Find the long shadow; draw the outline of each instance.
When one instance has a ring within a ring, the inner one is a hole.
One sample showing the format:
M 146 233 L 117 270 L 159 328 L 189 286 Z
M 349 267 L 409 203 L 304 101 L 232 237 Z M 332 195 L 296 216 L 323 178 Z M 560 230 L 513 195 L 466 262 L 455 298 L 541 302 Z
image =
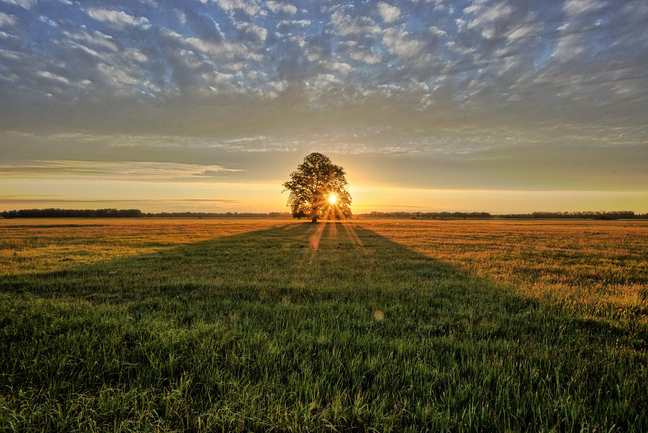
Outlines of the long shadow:
M 265 383 L 288 405 L 308 404 L 309 388 L 317 388 L 318 410 L 327 414 L 335 404 L 334 394 L 348 399 L 349 408 L 366 394 L 365 406 L 381 407 L 380 411 L 348 412 L 336 421 L 345 428 L 376 425 L 382 418 L 401 426 L 433 426 L 425 413 L 447 413 L 446 428 L 461 430 L 469 414 L 478 424 L 490 431 L 520 428 L 531 425 L 557 426 L 558 430 L 575 430 L 584 424 L 622 425 L 628 428 L 638 419 L 645 420 L 648 395 L 638 379 L 645 378 L 645 370 L 629 382 L 621 382 L 617 373 L 627 371 L 629 358 L 645 359 L 645 352 L 628 357 L 614 347 L 637 351 L 637 330 L 623 329 L 606 322 L 575 318 L 570 312 L 515 293 L 491 281 L 434 258 L 416 252 L 357 224 L 322 223 L 318 224 L 294 224 L 191 244 L 90 266 L 73 266 L 59 271 L 0 277 L 0 292 L 27 298 L 81 301 L 91 306 L 111 306 L 139 322 L 155 318 L 169 329 L 215 329 L 232 339 L 210 342 L 235 358 L 224 356 L 212 358 L 231 382 Z M 190 373 L 201 379 L 192 392 L 195 401 L 211 401 L 210 387 L 224 386 L 189 361 L 164 373 L 170 377 L 159 386 L 167 389 Z M 137 381 L 137 371 L 105 379 L 115 385 Z M 184 352 L 196 353 L 205 348 L 194 341 Z M 294 374 L 304 378 L 306 385 L 293 389 Z M 132 354 L 134 363 L 144 364 L 145 354 Z M 245 428 L 262 430 L 262 425 L 251 423 Z M 256 404 L 271 405 L 271 400 L 261 400 Z
M 515 318 L 542 315 L 550 310 L 562 320 L 561 310 L 541 303 L 537 299 L 522 296 L 484 278 L 478 277 L 445 262 L 423 255 L 356 224 L 331 223 L 288 225 L 267 230 L 254 231 L 88 266 L 70 266 L 66 269 L 48 272 L 0 277 L 0 292 L 19 293 L 45 298 L 78 298 L 94 303 L 147 303 L 152 298 L 181 298 L 185 300 L 203 300 L 258 301 L 270 304 L 289 300 L 293 303 L 312 304 L 328 301 L 369 303 L 389 315 L 399 309 L 399 303 L 415 303 L 418 310 L 432 308 L 430 317 L 434 317 L 434 309 L 453 309 L 452 324 L 445 323 L 441 332 L 462 326 L 478 329 L 478 324 L 493 315 L 498 315 L 505 322 L 513 322 Z M 628 336 L 628 330 L 604 321 L 569 317 L 569 326 L 579 326 L 592 340 L 611 341 Z M 523 339 L 533 335 L 558 333 L 544 321 L 525 320 L 524 326 L 506 330 L 509 338 Z M 498 336 L 497 327 L 491 327 L 488 335 Z M 553 324 L 563 330 L 565 322 Z M 641 349 L 646 342 L 635 341 Z
M 129 302 L 153 295 L 226 297 L 238 300 L 282 301 L 287 295 L 308 303 L 348 299 L 382 302 L 411 299 L 433 295 L 437 300 L 446 299 L 462 303 L 477 295 L 490 300 L 505 300 L 511 313 L 539 306 L 536 300 L 512 296 L 485 279 L 476 277 L 449 264 L 421 254 L 355 224 L 331 223 L 305 223 L 234 235 L 92 265 L 76 266 L 71 263 L 61 270 L 0 277 L 0 288 L 3 292 L 26 293 L 43 298 L 66 297 L 86 299 L 91 302 Z

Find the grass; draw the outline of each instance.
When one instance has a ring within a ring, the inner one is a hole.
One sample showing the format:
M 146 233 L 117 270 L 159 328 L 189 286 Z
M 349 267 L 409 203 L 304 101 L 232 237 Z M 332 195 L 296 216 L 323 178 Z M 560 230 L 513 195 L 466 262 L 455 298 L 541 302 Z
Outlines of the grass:
M 648 319 L 647 224 L 623 222 L 357 221 L 341 224 L 297 224 L 284 221 L 134 220 L 0 220 L 0 431 L 427 431 L 648 431 Z

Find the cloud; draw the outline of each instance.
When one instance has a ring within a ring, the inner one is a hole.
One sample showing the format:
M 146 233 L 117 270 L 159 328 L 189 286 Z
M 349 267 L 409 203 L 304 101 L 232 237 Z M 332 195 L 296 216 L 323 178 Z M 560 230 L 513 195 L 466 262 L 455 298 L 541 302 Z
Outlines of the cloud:
M 209 15 L 197 12 L 191 9 L 187 9 L 186 11 L 181 12 L 183 18 L 186 22 L 189 28 L 193 31 L 195 36 L 214 42 L 221 42 L 226 38 L 222 32 L 218 23 Z
M 312 21 L 310 20 L 303 19 L 299 20 L 284 20 L 277 23 L 277 27 L 286 26 L 299 26 L 303 27 L 311 25 Z
M 0 27 L 5 27 L 3 26 L 11 27 L 15 26 L 17 21 L 15 17 L 11 15 L 1 12 L 0 13 Z
M 323 67 L 329 70 L 339 72 L 343 74 L 346 74 L 352 71 L 353 71 L 353 67 L 346 63 L 331 61 L 324 61 L 320 63 Z
M 215 0 L 218 5 L 224 10 L 230 12 L 241 11 L 253 16 L 257 14 L 260 11 L 261 7 L 258 1 L 254 0 Z
M 382 40 L 383 44 L 389 52 L 404 58 L 409 58 L 418 54 L 424 46 L 424 42 L 417 40 L 408 37 L 408 32 L 402 29 L 390 28 L 385 31 Z
M 390 23 L 399 19 L 400 17 L 400 10 L 396 7 L 381 2 L 378 6 L 378 10 L 381 16 L 386 23 Z
M 266 28 L 250 23 L 241 23 L 236 25 L 237 28 L 251 38 L 252 41 L 262 42 L 266 40 L 268 32 Z
M 69 80 L 64 77 L 54 74 L 48 71 L 37 71 L 36 74 L 37 75 L 46 79 L 50 80 L 57 81 L 64 84 L 69 84 Z
M 97 8 L 90 8 L 86 11 L 90 17 L 94 19 L 110 25 L 117 29 L 122 29 L 130 26 L 147 28 L 150 26 L 149 21 L 146 17 L 135 17 L 121 11 L 112 10 Z
M 467 29 L 477 29 L 481 30 L 482 36 L 488 39 L 496 37 L 500 34 L 502 29 L 506 27 L 509 22 L 514 10 L 512 6 L 505 2 L 498 3 L 494 5 L 487 5 L 481 2 L 477 2 L 471 6 L 464 9 L 464 13 L 475 16 L 467 24 Z
M 366 63 L 372 65 L 379 63 L 381 61 L 381 57 L 369 51 L 364 50 L 360 49 L 353 49 L 350 54 L 350 58 L 357 61 Z
M 25 164 L 0 165 L 0 177 L 20 175 L 26 177 L 38 178 L 43 177 L 63 177 L 67 179 L 78 177 L 97 179 L 114 179 L 119 180 L 128 179 L 132 181 L 149 181 L 153 180 L 166 181 L 189 181 L 193 179 L 211 177 L 220 177 L 224 174 L 245 171 L 240 169 L 229 169 L 216 165 L 187 164 L 177 163 L 149 162 L 132 162 L 128 161 L 116 162 L 58 160 L 52 161 L 35 161 Z
M 64 31 L 63 35 L 78 42 L 85 43 L 96 47 L 100 47 L 114 52 L 119 50 L 119 46 L 115 38 L 98 31 L 87 31 L 79 30 L 77 31 Z
M 31 9 L 37 2 L 37 0 L 2 0 L 3 2 L 14 5 L 19 6 L 25 9 Z
M 271 12 L 275 13 L 282 12 L 286 13 L 290 15 L 294 15 L 297 13 L 297 9 L 294 5 L 286 4 L 281 3 L 273 1 L 269 1 L 265 4 Z
M 365 16 L 352 17 L 343 13 L 342 10 L 336 10 L 331 17 L 331 22 L 339 34 L 343 36 L 362 34 L 371 34 L 380 32 L 381 28 L 372 19 Z
M 596 0 L 566 0 L 563 6 L 563 9 L 568 18 L 572 18 L 576 16 L 590 12 L 594 12 L 607 6 L 607 5 L 604 1 Z
M 221 64 L 230 68 L 235 65 L 237 61 L 245 58 L 257 60 L 262 60 L 261 56 L 250 52 L 244 44 L 236 42 L 232 42 L 224 40 L 219 42 L 208 39 L 203 39 L 196 37 L 185 37 L 180 34 L 167 29 L 161 29 L 161 35 L 165 38 L 181 45 L 187 46 L 208 54 L 214 59 L 225 61 L 234 62 Z M 179 51 L 173 51 L 174 57 L 187 59 L 190 53 Z M 195 62 L 194 66 L 199 66 Z M 235 69 L 240 69 L 240 67 L 235 67 Z
M 621 0 L 618 8 L 606 7 L 602 1 L 571 0 L 561 3 L 474 0 L 460 4 L 447 2 L 334 2 L 307 8 L 298 2 L 228 0 L 178 3 L 178 10 L 162 2 L 158 4 L 89 0 L 81 4 L 33 3 L 29 10 L 2 2 L 0 42 L 0 131 L 31 131 L 46 135 L 62 133 L 106 134 L 113 131 L 143 137 L 166 135 L 213 137 L 210 149 L 228 149 L 219 138 L 312 128 L 329 132 L 360 125 L 366 126 L 390 124 L 403 130 L 433 135 L 437 128 L 519 128 L 543 125 L 559 130 L 563 124 L 587 125 L 591 122 L 609 127 L 622 139 L 645 144 L 645 112 L 648 90 L 643 64 L 648 52 L 648 37 L 643 30 L 648 11 L 643 1 Z M 259 149 L 275 149 L 265 141 L 255 141 Z M 96 155 L 88 144 L 80 153 Z M 44 146 L 31 148 L 34 154 L 47 151 Z M 587 132 L 594 141 L 600 140 L 599 132 Z M 285 142 L 276 148 L 296 149 Z M 69 146 L 57 141 L 56 150 Z M 28 154 L 15 147 L 11 153 Z
M 537 37 L 543 29 L 543 25 L 540 23 L 534 22 L 536 23 L 524 23 L 514 28 L 506 35 L 509 40 L 517 40 L 530 37 Z
M 429 29 L 429 32 L 433 35 L 437 37 L 440 37 L 447 36 L 447 32 L 435 26 L 431 26 Z

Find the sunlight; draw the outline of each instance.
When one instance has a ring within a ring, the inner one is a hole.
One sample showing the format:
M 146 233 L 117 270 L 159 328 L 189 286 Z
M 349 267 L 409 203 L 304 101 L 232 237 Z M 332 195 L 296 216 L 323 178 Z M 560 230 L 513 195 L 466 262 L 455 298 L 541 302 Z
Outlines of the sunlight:
M 337 196 L 335 194 L 331 194 L 328 198 L 328 202 L 331 204 L 335 204 L 337 200 Z

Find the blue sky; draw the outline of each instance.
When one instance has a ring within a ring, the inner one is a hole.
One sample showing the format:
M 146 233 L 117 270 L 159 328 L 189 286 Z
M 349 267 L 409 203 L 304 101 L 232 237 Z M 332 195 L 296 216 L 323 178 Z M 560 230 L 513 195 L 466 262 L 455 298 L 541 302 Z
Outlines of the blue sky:
M 0 208 L 63 207 L 136 207 L 147 210 L 262 211 L 285 210 L 281 184 L 308 152 L 321 151 L 347 170 L 356 212 L 379 210 L 460 210 L 506 212 L 623 209 L 648 212 L 648 5 L 645 0 L 487 1 L 291 1 L 213 0 L 139 1 L 0 0 Z

